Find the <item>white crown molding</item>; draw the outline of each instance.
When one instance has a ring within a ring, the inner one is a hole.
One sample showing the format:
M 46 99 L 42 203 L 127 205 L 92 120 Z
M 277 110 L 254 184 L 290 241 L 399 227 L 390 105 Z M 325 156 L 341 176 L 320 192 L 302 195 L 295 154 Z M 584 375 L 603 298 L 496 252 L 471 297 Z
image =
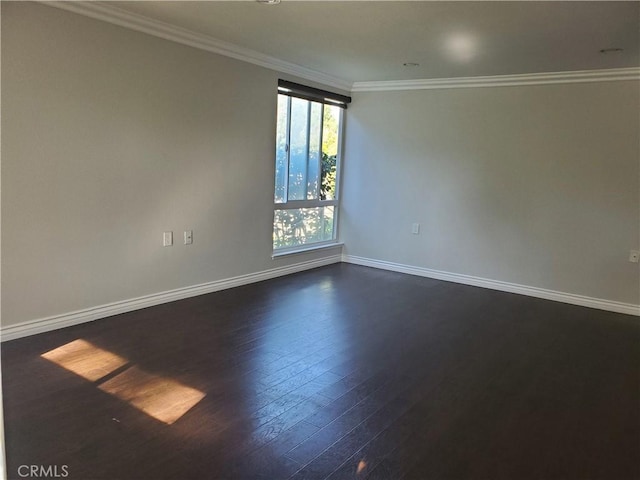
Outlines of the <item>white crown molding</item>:
M 535 85 L 630 80 L 640 80 L 640 67 L 627 68 L 578 71 L 469 77 L 405 80 L 352 82 L 242 47 L 199 33 L 124 10 L 106 3 L 94 1 L 50 1 L 40 0 L 41 4 L 61 9 L 110 23 L 178 43 L 236 59 L 347 91 L 358 92 L 485 87 Z
M 324 258 L 296 263 L 288 266 L 280 267 L 249 274 L 187 287 L 108 304 L 44 318 L 29 321 L 14 325 L 5 326 L 0 329 L 0 338 L 2 342 L 71 326 L 123 313 L 196 296 L 270 279 L 327 265 L 341 262 L 341 254 L 335 254 Z
M 219 40 L 207 35 L 195 32 L 124 10 L 120 8 L 99 2 L 87 1 L 40 1 L 44 5 L 57 8 L 103 21 L 196 48 L 236 59 L 263 67 L 292 75 L 350 92 L 352 83 L 346 80 L 276 58 L 256 51 Z
M 385 91 L 435 89 L 466 88 L 512 86 L 556 84 L 632 80 L 640 80 L 640 67 L 627 68 L 545 73 L 487 76 L 411 80 L 353 82 L 352 92 Z
M 446 281 L 524 295 L 549 300 L 630 315 L 640 316 L 640 305 L 619 302 L 528 286 L 466 275 L 435 270 L 356 256 L 343 254 L 342 262 L 365 266 Z

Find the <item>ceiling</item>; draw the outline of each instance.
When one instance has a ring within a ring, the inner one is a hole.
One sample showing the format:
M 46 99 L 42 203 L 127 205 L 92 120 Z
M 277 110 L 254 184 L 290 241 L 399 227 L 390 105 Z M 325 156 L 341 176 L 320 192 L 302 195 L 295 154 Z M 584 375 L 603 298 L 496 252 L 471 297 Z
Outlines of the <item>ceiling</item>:
M 428 79 L 591 70 L 640 66 L 640 2 L 544 1 L 485 2 L 443 1 L 303 1 L 283 0 L 277 5 L 267 5 L 251 1 L 147 1 L 107 2 L 113 6 L 314 70 L 350 82 Z M 622 48 L 622 52 L 600 53 L 601 49 Z M 406 62 L 418 63 L 420 66 L 404 67 Z

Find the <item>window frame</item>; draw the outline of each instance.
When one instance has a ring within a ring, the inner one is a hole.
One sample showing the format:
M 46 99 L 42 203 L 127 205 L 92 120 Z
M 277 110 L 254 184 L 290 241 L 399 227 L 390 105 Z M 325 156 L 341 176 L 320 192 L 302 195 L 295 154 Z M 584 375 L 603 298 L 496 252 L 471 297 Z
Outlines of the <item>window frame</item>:
M 346 104 L 331 101 L 329 97 L 325 96 L 324 101 L 304 95 L 298 95 L 290 91 L 286 94 L 281 91 L 283 87 L 278 87 L 278 99 L 280 95 L 287 96 L 286 137 L 286 153 L 283 202 L 275 202 L 276 172 L 274 170 L 274 206 L 273 210 L 274 220 L 272 224 L 272 249 L 274 257 L 297 252 L 324 248 L 338 244 L 338 233 L 339 201 L 341 190 L 342 160 L 344 133 L 344 123 Z M 321 200 L 322 172 L 322 142 L 324 131 L 323 121 L 320 122 L 320 132 L 318 162 L 318 180 L 316 188 L 316 199 L 289 200 L 289 184 L 291 128 L 291 118 L 292 102 L 295 97 L 308 102 L 307 111 L 307 160 L 309 156 L 309 140 L 311 133 L 311 124 L 310 120 L 312 103 L 319 103 L 321 107 L 320 118 L 324 119 L 324 110 L 327 105 L 337 107 L 338 117 L 336 163 L 336 176 L 334 190 L 332 199 Z M 322 207 L 333 207 L 333 218 L 332 239 L 324 240 L 283 247 L 275 247 L 273 240 L 273 234 L 275 227 L 275 211 L 280 210 L 295 210 Z

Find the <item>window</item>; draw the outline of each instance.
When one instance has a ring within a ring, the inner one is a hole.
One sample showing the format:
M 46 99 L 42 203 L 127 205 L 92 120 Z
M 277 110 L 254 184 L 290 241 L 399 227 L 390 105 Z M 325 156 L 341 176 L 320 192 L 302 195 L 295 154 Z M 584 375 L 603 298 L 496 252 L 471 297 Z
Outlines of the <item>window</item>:
M 335 242 L 338 207 L 338 184 L 340 165 L 340 152 L 343 112 L 351 98 L 281 80 L 278 89 L 273 244 L 274 250 L 285 252 L 305 245 Z

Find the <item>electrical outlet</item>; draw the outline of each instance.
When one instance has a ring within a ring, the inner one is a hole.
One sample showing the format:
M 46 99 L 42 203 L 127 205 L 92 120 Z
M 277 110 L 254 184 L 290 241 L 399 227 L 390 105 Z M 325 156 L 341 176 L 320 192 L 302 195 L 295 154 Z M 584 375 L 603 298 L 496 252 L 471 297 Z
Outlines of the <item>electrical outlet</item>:
M 636 263 L 638 263 L 640 259 L 640 251 L 635 250 L 631 250 L 629 256 L 629 262 Z
M 193 243 L 193 231 L 191 230 L 186 230 L 188 231 L 184 231 L 184 243 L 185 245 L 189 245 Z
M 172 246 L 173 244 L 173 235 L 172 231 L 168 231 L 163 233 L 163 246 L 167 247 L 168 246 Z

